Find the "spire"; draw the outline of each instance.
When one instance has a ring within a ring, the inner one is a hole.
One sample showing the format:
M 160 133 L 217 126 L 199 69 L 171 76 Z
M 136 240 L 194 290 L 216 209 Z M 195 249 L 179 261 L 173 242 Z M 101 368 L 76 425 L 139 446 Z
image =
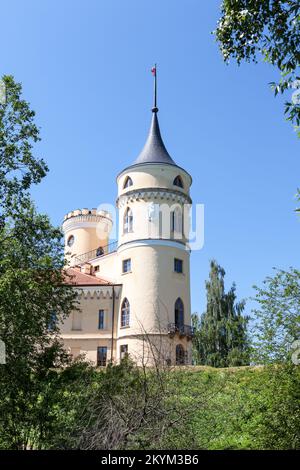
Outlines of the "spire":
M 154 77 L 154 96 L 152 112 L 152 119 L 150 129 L 147 140 L 143 149 L 134 163 L 136 164 L 143 163 L 166 163 L 176 165 L 169 154 L 165 146 L 161 136 L 157 115 L 158 111 L 157 102 L 157 69 L 156 64 L 151 70 Z

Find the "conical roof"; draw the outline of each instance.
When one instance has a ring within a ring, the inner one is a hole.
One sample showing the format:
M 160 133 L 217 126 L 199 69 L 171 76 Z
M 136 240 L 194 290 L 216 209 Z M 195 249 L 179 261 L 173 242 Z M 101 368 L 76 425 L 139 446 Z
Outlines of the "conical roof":
M 143 149 L 136 160 L 135 160 L 134 164 L 147 163 L 164 163 L 176 165 L 176 164 L 171 157 L 168 152 L 165 146 L 161 136 L 157 114 L 158 110 L 155 106 L 152 110 L 153 113 L 149 132 L 147 140 Z

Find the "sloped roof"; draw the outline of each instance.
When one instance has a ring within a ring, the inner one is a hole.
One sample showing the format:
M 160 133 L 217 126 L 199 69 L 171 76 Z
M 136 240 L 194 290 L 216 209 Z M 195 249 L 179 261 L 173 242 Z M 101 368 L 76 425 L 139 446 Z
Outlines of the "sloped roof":
M 69 268 L 66 270 L 65 283 L 65 284 L 69 285 L 80 286 L 84 286 L 105 285 L 113 285 L 112 283 L 104 279 L 91 274 L 86 274 L 81 272 L 79 268 Z

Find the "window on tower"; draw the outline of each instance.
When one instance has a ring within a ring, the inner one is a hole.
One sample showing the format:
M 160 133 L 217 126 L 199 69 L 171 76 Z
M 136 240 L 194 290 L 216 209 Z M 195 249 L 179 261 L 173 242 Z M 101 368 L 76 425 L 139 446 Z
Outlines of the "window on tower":
M 181 331 L 184 327 L 184 306 L 183 302 L 181 298 L 178 298 L 175 303 L 175 325 L 178 331 Z
M 172 234 L 176 236 L 176 238 L 180 238 L 182 236 L 183 232 L 183 217 L 182 210 L 180 206 L 177 206 L 171 213 L 171 230 Z
M 124 217 L 123 233 L 129 233 L 133 232 L 133 215 L 132 210 L 128 207 L 125 212 Z
M 125 273 L 131 272 L 131 259 L 126 259 L 122 261 L 122 272 Z
M 177 175 L 173 182 L 173 185 L 181 188 L 184 188 L 183 183 L 181 176 L 178 175 L 178 177 Z
M 176 345 L 176 365 L 184 365 L 186 361 L 185 362 L 185 357 L 186 355 L 183 346 L 181 344 L 177 344 L 179 345 Z
M 133 183 L 132 179 L 128 176 L 127 176 L 124 183 L 123 188 L 124 189 L 125 189 L 133 185 Z
M 67 245 L 70 247 L 74 244 L 75 238 L 73 235 L 70 235 L 67 241 Z
M 175 258 L 174 261 L 174 271 L 178 273 L 183 273 L 183 260 Z
M 130 323 L 130 306 L 129 302 L 127 298 L 125 298 L 122 303 L 121 310 L 121 327 L 129 327 Z

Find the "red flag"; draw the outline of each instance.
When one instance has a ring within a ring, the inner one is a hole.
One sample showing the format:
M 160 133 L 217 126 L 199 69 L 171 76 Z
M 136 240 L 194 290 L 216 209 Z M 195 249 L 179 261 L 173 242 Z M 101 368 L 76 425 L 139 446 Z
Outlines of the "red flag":
M 156 67 L 155 66 L 151 68 L 151 73 L 152 71 L 153 76 L 156 76 Z

